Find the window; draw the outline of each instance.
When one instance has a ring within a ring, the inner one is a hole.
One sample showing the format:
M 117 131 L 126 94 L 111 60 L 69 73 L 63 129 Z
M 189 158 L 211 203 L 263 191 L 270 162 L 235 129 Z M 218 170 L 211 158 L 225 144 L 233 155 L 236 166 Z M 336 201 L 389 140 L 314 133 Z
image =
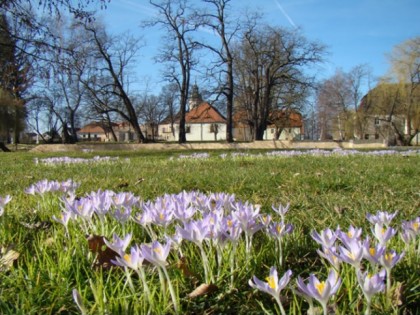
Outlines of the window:
M 375 120 L 375 125 L 378 126 L 380 125 L 380 121 L 378 117 L 376 117 Z
M 210 133 L 217 133 L 218 131 L 218 125 L 216 124 L 211 124 L 210 127 Z
M 379 134 L 377 132 L 375 135 L 375 139 L 379 139 Z
M 274 128 L 271 128 L 271 134 L 274 134 L 274 130 L 275 132 Z
M 192 132 L 191 131 L 191 127 L 187 125 L 185 128 L 185 132 L 188 133 Z
M 365 134 L 364 138 L 366 139 L 364 140 L 368 140 L 369 138 L 369 134 Z

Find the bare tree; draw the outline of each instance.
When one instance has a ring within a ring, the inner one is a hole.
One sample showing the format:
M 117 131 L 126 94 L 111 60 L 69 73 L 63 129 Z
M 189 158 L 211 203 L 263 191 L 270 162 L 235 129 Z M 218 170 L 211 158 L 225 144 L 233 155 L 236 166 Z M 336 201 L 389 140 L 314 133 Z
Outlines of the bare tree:
M 379 83 L 364 96 L 361 105 L 361 110 L 367 121 L 375 122 L 372 128 L 375 133 L 381 134 L 388 143 L 406 146 L 412 144 L 413 139 L 419 135 L 420 127 L 420 37 L 415 37 L 395 46 L 393 50 L 388 56 L 390 67 L 388 75 L 380 79 Z
M 167 108 L 160 97 L 152 94 L 147 94 L 142 97 L 140 101 L 141 105 L 142 116 L 144 117 L 146 129 L 146 137 L 155 142 L 156 138 L 159 123 L 164 119 L 167 113 Z
M 175 136 L 175 131 L 174 126 L 178 109 L 177 103 L 176 101 L 178 97 L 178 88 L 176 84 L 168 84 L 162 88 L 160 95 L 160 101 L 166 109 L 165 108 L 165 113 L 167 113 L 167 119 L 169 119 L 172 133 L 173 136 Z
M 354 136 L 357 138 L 362 139 L 366 125 L 366 120 L 364 116 L 363 111 L 359 110 L 359 106 L 363 97 L 366 93 L 366 86 L 368 89 L 371 83 L 372 73 L 371 69 L 367 64 L 362 64 L 354 67 L 347 73 L 353 108 L 355 114 L 354 131 Z
M 404 117 L 405 123 L 405 131 L 398 129 L 396 125 L 392 124 L 395 133 L 399 142 L 404 145 L 409 145 L 411 141 L 420 131 L 420 36 L 408 40 L 396 46 L 388 57 L 391 66 L 390 73 L 392 80 L 398 84 L 399 88 L 397 92 L 400 98 L 398 106 L 401 113 Z
M 129 73 L 131 65 L 135 62 L 135 58 L 140 48 L 140 40 L 128 34 L 110 37 L 99 23 L 83 23 L 84 30 L 87 32 L 85 38 L 87 46 L 84 50 L 80 52 L 82 56 L 87 53 L 92 57 L 92 62 L 87 74 L 88 78 L 82 81 L 94 100 L 93 104 L 100 114 L 116 113 L 131 125 L 136 135 L 138 142 L 145 142 L 146 140 L 140 128 L 138 115 L 133 100 L 133 95 L 130 95 L 129 89 L 130 79 Z
M 226 131 L 226 138 L 227 142 L 233 142 L 233 108 L 235 88 L 234 83 L 234 67 L 233 44 L 235 37 L 240 29 L 240 24 L 237 20 L 229 19 L 229 4 L 232 0 L 201 0 L 205 3 L 210 5 L 210 9 L 204 11 L 201 15 L 205 25 L 213 30 L 218 36 L 220 40 L 220 45 L 211 45 L 201 42 L 200 45 L 207 48 L 215 54 L 217 59 L 212 66 L 208 70 L 212 76 L 216 76 L 218 84 L 217 90 L 225 96 L 226 100 L 226 118 L 227 122 Z
M 306 98 L 309 88 L 313 87 L 313 77 L 304 74 L 306 69 L 322 61 L 324 47 L 318 43 L 309 41 L 295 30 L 291 31 L 266 25 L 258 26 L 253 24 L 244 32 L 242 40 L 236 49 L 236 68 L 237 78 L 241 93 L 239 100 L 239 108 L 246 111 L 250 126 L 253 127 L 254 140 L 262 140 L 270 117 L 276 109 L 291 110 L 293 106 L 298 106 Z
M 179 114 L 179 131 L 178 142 L 183 143 L 187 142 L 186 137 L 185 118 L 187 107 L 192 68 L 198 63 L 193 57 L 194 51 L 198 48 L 192 37 L 193 32 L 196 31 L 200 24 L 197 21 L 191 8 L 187 0 L 166 0 L 158 2 L 149 1 L 159 12 L 159 16 L 155 19 L 145 23 L 145 26 L 160 26 L 167 31 L 164 42 L 165 44 L 156 60 L 168 64 L 167 68 L 164 72 L 165 79 L 178 85 L 180 99 L 179 104 L 180 113 Z
M 348 78 L 344 72 L 338 69 L 335 74 L 330 78 L 323 81 L 319 86 L 317 96 L 317 105 L 321 120 L 321 140 L 325 140 L 328 138 L 332 138 L 340 140 L 345 140 L 352 136 L 353 128 L 346 124 L 351 122 L 353 117 L 352 104 L 352 96 Z

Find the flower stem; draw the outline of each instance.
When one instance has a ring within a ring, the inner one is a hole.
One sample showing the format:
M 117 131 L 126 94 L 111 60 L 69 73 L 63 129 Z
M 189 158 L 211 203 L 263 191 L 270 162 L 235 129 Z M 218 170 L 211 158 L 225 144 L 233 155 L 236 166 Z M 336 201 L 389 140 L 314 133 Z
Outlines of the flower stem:
M 148 301 L 151 307 L 152 303 L 150 290 L 146 281 L 144 270 L 141 266 L 137 272 L 142 282 L 143 286 L 144 292 L 146 295 Z
M 208 258 L 202 245 L 203 244 L 198 244 L 198 245 L 200 249 L 203 262 L 203 264 L 205 275 L 205 280 L 207 284 L 214 282 L 213 279 L 213 277 L 210 272 L 209 263 Z
M 164 267 L 162 267 L 164 273 L 167 280 L 170 293 L 171 297 L 174 307 L 175 313 L 178 314 L 179 314 L 178 309 L 178 305 L 176 297 L 175 292 L 168 274 L 166 268 Z
M 276 297 L 276 300 L 279 306 L 281 315 L 286 315 L 286 314 L 281 302 L 280 297 Z
M 365 315 L 370 315 L 371 313 L 371 303 L 370 299 L 367 299 L 367 303 L 365 313 Z
M 282 245 L 281 238 L 279 238 L 278 241 L 278 247 L 279 251 L 278 256 L 279 254 L 279 268 L 283 267 L 282 266 L 283 259 L 282 258 Z
M 163 294 L 164 302 L 165 306 L 167 303 L 166 290 L 165 277 L 162 268 L 158 267 L 157 267 L 159 275 L 160 282 Z
M 230 261 L 231 275 L 231 289 L 235 288 L 234 287 L 234 277 L 235 261 L 236 247 L 236 243 L 233 243 L 232 245 L 232 249 L 230 257 Z

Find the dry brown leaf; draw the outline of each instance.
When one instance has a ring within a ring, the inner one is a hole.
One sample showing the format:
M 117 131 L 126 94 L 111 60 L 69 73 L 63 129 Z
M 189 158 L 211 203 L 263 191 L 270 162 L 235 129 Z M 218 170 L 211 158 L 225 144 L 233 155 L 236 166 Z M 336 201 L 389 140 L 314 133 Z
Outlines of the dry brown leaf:
M 108 269 L 116 265 L 112 263 L 112 260 L 116 260 L 116 257 L 119 257 L 118 253 L 111 249 L 112 248 L 107 247 L 104 241 L 105 237 L 98 235 L 91 235 L 87 238 L 88 242 L 88 246 L 90 251 L 97 254 L 94 262 L 92 267 L 99 268 Z
M 8 249 L 5 253 L 0 259 L 0 271 L 2 271 L 9 270 L 13 265 L 20 255 L 20 254 L 12 249 Z
M 203 283 L 186 296 L 190 297 L 188 298 L 194 298 L 205 295 L 211 293 L 212 293 L 218 290 L 218 288 L 217 286 L 213 284 L 209 284 Z
M 397 282 L 396 286 L 393 293 L 393 299 L 392 297 L 393 303 L 393 305 L 399 306 L 403 304 L 403 292 L 404 290 L 403 285 L 401 282 Z
M 44 242 L 44 243 L 46 246 L 50 246 L 54 244 L 55 240 L 53 237 L 49 237 L 51 238 L 47 238 Z
M 176 267 L 181 270 L 184 276 L 187 277 L 194 277 L 194 275 L 190 270 L 187 265 L 186 259 L 185 257 L 181 257 L 177 263 L 176 262 Z
M 40 221 L 38 222 L 32 223 L 20 222 L 20 224 L 28 229 L 40 230 L 41 229 L 47 229 L 51 226 L 51 222 L 45 221 Z
M 334 206 L 334 211 L 340 216 L 346 211 L 349 209 L 345 207 Z
M 141 183 L 145 180 L 144 178 L 140 178 L 133 184 L 136 185 L 137 185 Z
M 123 182 L 119 184 L 118 183 L 117 188 L 125 188 L 129 186 L 129 183 L 127 182 Z

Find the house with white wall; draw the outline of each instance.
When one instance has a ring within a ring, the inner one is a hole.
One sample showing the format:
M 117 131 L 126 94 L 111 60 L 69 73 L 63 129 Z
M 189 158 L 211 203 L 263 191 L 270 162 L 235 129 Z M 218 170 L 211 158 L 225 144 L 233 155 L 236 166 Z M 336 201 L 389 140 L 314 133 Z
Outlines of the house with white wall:
M 185 117 L 186 125 L 185 123 L 187 141 L 221 141 L 226 140 L 226 118 L 214 107 L 207 102 L 203 101 L 196 85 L 194 84 L 189 102 L 189 109 Z M 178 141 L 180 117 L 178 113 L 174 118 L 168 117 L 159 124 L 158 129 L 158 134 L 160 139 L 166 141 Z

